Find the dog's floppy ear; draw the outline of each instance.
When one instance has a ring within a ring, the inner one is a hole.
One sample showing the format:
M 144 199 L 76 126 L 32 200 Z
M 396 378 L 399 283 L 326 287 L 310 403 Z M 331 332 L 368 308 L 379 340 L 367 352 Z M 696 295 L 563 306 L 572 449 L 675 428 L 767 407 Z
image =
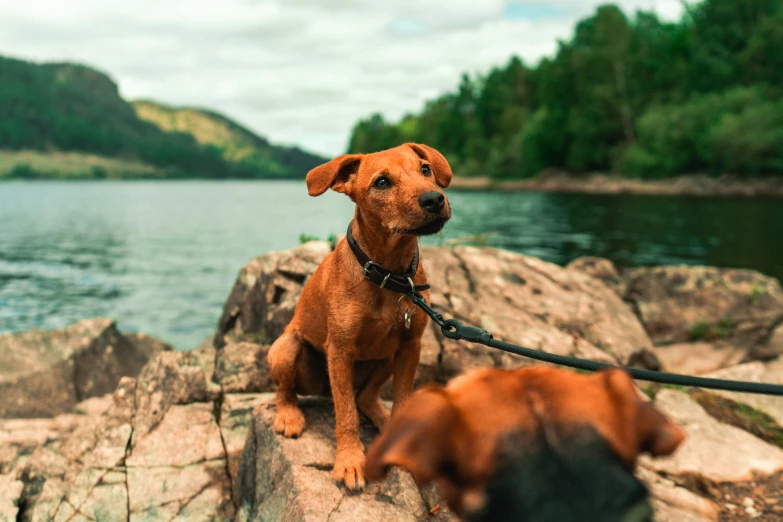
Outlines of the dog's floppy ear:
M 685 432 L 670 420 L 657 408 L 653 404 L 642 399 L 636 389 L 631 378 L 627 372 L 619 369 L 612 369 L 601 372 L 606 380 L 606 384 L 614 396 L 617 406 L 627 411 L 628 418 L 622 420 L 627 423 L 626 429 L 632 430 L 636 454 L 648 453 L 654 457 L 671 455 L 682 443 L 685 439 Z
M 445 157 L 438 151 L 426 145 L 413 143 L 406 143 L 405 145 L 411 148 L 420 158 L 428 160 L 431 164 L 434 177 L 436 182 L 440 187 L 445 188 L 449 186 L 452 178 L 452 171 Z
M 452 438 L 458 431 L 459 417 L 457 411 L 451 403 L 443 389 L 432 385 L 414 393 L 398 411 L 394 413 L 383 431 L 370 447 L 367 454 L 366 469 L 367 478 L 371 481 L 382 479 L 391 467 L 401 467 L 410 472 L 418 484 L 424 485 L 436 478 L 444 465 L 452 460 Z
M 646 452 L 655 457 L 671 455 L 684 441 L 686 437 L 684 431 L 665 416 L 651 403 L 641 401 L 637 414 L 636 424 L 640 443 L 640 451 Z
M 313 169 L 307 175 L 306 180 L 309 196 L 318 196 L 322 194 L 331 187 L 334 191 L 346 193 L 351 179 L 358 171 L 363 156 L 359 154 L 344 154 L 328 162 Z

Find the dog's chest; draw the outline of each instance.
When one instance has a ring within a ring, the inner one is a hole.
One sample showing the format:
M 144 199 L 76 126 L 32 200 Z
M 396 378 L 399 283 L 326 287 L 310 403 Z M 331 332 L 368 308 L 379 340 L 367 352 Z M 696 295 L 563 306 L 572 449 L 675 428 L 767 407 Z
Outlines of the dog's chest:
M 398 309 L 396 299 L 391 306 L 387 304 L 374 309 L 366 316 L 363 327 L 357 340 L 360 359 L 383 359 L 391 357 L 399 350 L 402 345 L 412 337 L 421 334 L 420 321 L 414 321 L 416 313 L 411 317 L 410 328 L 405 328 L 405 313 L 406 307 L 402 303 Z

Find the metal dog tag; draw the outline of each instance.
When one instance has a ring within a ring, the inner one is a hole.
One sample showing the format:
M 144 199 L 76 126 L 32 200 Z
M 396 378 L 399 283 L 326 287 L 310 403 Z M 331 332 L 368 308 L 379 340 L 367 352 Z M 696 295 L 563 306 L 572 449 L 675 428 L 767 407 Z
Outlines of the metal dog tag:
M 404 320 L 405 328 L 408 329 L 410 328 L 411 322 L 412 313 L 411 310 L 406 309 L 404 316 Z

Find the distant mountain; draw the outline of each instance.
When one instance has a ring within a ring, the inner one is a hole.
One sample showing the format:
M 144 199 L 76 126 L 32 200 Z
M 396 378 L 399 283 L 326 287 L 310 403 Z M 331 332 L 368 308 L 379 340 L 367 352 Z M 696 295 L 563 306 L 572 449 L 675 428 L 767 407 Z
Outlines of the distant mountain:
M 131 103 L 138 117 L 155 125 L 164 131 L 185 133 L 193 136 L 199 144 L 217 147 L 225 160 L 270 173 L 277 177 L 291 177 L 304 178 L 309 170 L 325 162 L 325 158 L 312 154 L 295 147 L 285 147 L 272 145 L 264 138 L 258 136 L 243 126 L 220 114 L 206 109 L 186 107 L 179 108 L 171 107 L 150 100 L 138 100 Z
M 148 102 L 138 102 L 135 107 L 121 98 L 116 84 L 104 73 L 83 65 L 67 63 L 38 64 L 0 56 L 0 177 L 39 178 L 235 178 L 303 178 L 309 169 L 324 160 L 295 148 L 276 147 L 226 118 L 206 111 L 174 110 Z M 164 114 L 169 114 L 168 124 L 162 122 Z M 137 108 L 145 117 L 137 116 Z

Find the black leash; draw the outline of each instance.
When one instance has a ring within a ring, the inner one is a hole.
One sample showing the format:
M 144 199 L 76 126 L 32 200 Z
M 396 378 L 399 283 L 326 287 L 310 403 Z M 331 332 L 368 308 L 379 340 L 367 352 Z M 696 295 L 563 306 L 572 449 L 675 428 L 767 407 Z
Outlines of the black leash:
M 409 286 L 406 296 L 440 326 L 444 337 L 456 340 L 464 340 L 544 362 L 589 371 L 595 371 L 608 368 L 619 368 L 614 365 L 572 357 L 554 354 L 515 345 L 496 340 L 486 331 L 478 327 L 466 325 L 455 319 L 444 319 L 442 315 L 431 308 L 420 294 L 411 290 Z M 628 372 L 635 379 L 665 384 L 738 392 L 780 396 L 783 396 L 783 385 L 768 384 L 698 377 L 626 367 L 618 367 Z
M 466 325 L 455 319 L 446 319 L 428 305 L 419 292 L 430 288 L 428 284 L 416 285 L 412 281 L 417 271 L 419 259 L 418 247 L 406 273 L 400 274 L 392 273 L 370 259 L 360 248 L 353 237 L 350 222 L 347 232 L 346 239 L 357 260 L 362 267 L 363 274 L 366 279 L 382 288 L 402 294 L 407 297 L 441 327 L 441 331 L 445 337 L 456 340 L 464 340 L 540 361 L 587 371 L 596 371 L 609 368 L 619 368 L 625 370 L 635 379 L 664 384 L 768 395 L 783 396 L 783 385 L 768 384 L 698 377 L 626 367 L 544 352 L 496 340 L 487 331 L 474 326 Z M 406 311 L 406 326 L 410 324 L 410 311 Z

